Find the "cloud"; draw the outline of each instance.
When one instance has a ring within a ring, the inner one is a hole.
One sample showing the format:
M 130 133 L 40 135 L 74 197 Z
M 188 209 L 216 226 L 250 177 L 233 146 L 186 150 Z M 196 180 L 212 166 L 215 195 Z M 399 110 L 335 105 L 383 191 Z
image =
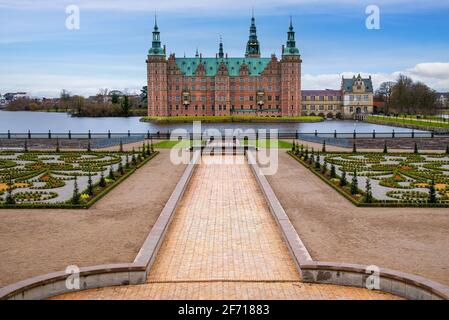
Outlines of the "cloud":
M 428 78 L 432 79 L 434 78 L 444 80 L 449 78 L 449 63 L 422 63 L 417 65 L 413 68 L 407 70 L 407 74 L 421 78 Z

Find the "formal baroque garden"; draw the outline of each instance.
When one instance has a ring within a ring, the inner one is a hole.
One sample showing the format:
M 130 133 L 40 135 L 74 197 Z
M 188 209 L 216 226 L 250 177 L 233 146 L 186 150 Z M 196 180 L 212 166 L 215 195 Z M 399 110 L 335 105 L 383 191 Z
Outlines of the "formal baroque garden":
M 143 143 L 138 149 L 125 153 L 121 144 L 118 151 L 113 152 L 93 151 L 89 148 L 85 151 L 60 151 L 58 147 L 53 151 L 30 151 L 26 150 L 18 151 L 0 151 L 0 208 L 88 208 L 130 175 L 141 166 L 157 155 L 152 144 Z
M 449 149 L 444 153 L 437 154 L 433 153 L 421 153 L 416 146 L 413 153 L 389 153 L 385 145 L 383 152 L 357 152 L 355 144 L 352 152 L 341 153 L 333 152 L 326 152 L 326 146 L 324 142 L 321 150 L 316 150 L 294 143 L 289 154 L 353 203 L 359 206 L 380 206 L 449 207 Z

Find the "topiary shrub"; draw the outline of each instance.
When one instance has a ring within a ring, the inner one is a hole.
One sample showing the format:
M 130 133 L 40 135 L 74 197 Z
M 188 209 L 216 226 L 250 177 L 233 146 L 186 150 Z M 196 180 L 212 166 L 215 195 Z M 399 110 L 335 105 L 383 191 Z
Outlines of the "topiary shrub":
M 364 202 L 367 203 L 372 203 L 373 201 L 372 189 L 370 180 L 369 177 L 366 181 L 365 189 L 365 193 Z
M 77 178 L 75 175 L 74 186 L 73 195 L 71 200 L 72 204 L 76 205 L 80 203 L 80 196 L 78 187 Z
M 346 171 L 344 169 L 342 172 L 342 175 L 340 179 L 340 186 L 343 187 L 347 185 Z
M 351 190 L 350 190 L 352 195 L 354 195 L 358 193 L 358 185 L 357 172 L 355 168 L 354 171 L 351 186 Z
M 94 190 L 93 186 L 92 177 L 91 173 L 89 171 L 88 180 L 88 189 L 87 191 L 89 196 L 92 196 L 94 194 Z
M 436 181 L 432 180 L 429 187 L 429 197 L 428 202 L 433 204 L 437 202 L 435 186 L 435 182 Z
M 106 182 L 105 180 L 103 170 L 101 173 L 99 184 L 99 186 L 103 188 L 106 187 Z
M 331 179 L 335 179 L 337 177 L 336 173 L 336 169 L 334 164 L 332 164 L 331 167 L 330 171 L 330 175 Z

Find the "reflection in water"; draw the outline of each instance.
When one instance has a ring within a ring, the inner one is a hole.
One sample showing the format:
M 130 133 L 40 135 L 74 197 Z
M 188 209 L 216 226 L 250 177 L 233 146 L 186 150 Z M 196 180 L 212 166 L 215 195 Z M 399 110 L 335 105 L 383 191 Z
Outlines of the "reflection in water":
M 16 133 L 25 133 L 29 130 L 33 133 L 45 133 L 49 130 L 55 133 L 57 132 L 64 133 L 70 130 L 74 133 L 86 133 L 90 130 L 97 133 L 105 133 L 109 131 L 117 133 L 125 133 L 129 130 L 133 133 L 145 133 L 148 131 L 154 133 L 158 132 L 163 133 L 179 128 L 183 128 L 190 132 L 192 131 L 192 124 L 183 123 L 175 124 L 161 124 L 143 123 L 139 121 L 140 117 L 132 117 L 126 118 L 122 117 L 104 118 L 76 118 L 64 113 L 34 112 L 16 112 L 0 111 L 0 133 L 4 133 L 9 130 Z M 354 130 L 359 133 L 370 133 L 374 130 L 379 133 L 391 133 L 393 129 L 397 133 L 412 131 L 409 129 L 373 124 L 356 121 L 326 120 L 326 121 L 315 123 L 235 123 L 213 124 L 202 124 L 202 130 L 210 128 L 214 128 L 224 132 L 225 129 L 277 129 L 281 132 L 286 132 L 313 133 L 316 131 L 320 133 L 332 133 L 336 130 L 339 133 L 352 133 Z

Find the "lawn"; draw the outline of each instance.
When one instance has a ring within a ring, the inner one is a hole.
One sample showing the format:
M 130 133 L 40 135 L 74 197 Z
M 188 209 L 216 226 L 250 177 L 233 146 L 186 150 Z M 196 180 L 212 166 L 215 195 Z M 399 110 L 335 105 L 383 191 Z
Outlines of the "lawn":
M 188 148 L 192 146 L 191 140 L 184 139 L 180 141 L 174 140 L 163 140 L 159 142 L 154 143 L 154 148 L 161 149 L 181 148 Z M 198 145 L 199 143 L 200 145 L 200 140 L 194 140 L 194 144 Z M 204 140 L 201 144 L 205 144 Z
M 401 153 L 318 153 L 297 145 L 289 154 L 353 203 L 362 206 L 403 206 L 422 207 L 449 206 L 449 154 Z
M 133 152 L 109 152 L 85 151 L 81 152 L 51 151 L 40 152 L 34 151 L 0 151 L 0 208 L 88 208 L 107 193 L 133 173 L 144 164 L 158 154 L 151 149 L 150 144 L 143 144 L 145 147 Z
M 268 140 L 263 139 L 259 140 L 249 140 L 244 142 L 245 145 L 249 145 L 256 146 L 259 148 L 270 148 L 289 149 L 292 147 L 292 143 L 287 141 L 279 140 Z M 192 145 L 189 140 L 175 141 L 168 140 L 164 140 L 154 144 L 154 148 L 160 149 L 183 148 L 188 148 Z M 199 140 L 195 140 L 195 144 L 199 144 Z M 205 141 L 201 142 L 204 146 Z
M 140 120 L 143 122 L 166 123 L 187 123 L 195 121 L 199 121 L 207 123 L 216 123 L 243 122 L 241 123 L 250 122 L 262 122 L 266 123 L 281 122 L 316 122 L 323 121 L 323 117 L 313 116 L 306 116 L 284 117 L 271 117 L 249 116 L 179 116 L 175 117 L 145 117 Z
M 433 127 L 436 128 L 442 128 L 449 129 L 449 122 L 436 122 L 435 120 L 427 119 L 417 119 L 415 115 L 415 117 L 408 116 L 407 118 L 400 117 L 396 118 L 397 117 L 372 116 L 368 116 L 367 119 L 369 121 L 374 121 L 381 122 L 387 124 L 400 124 L 413 125 L 425 128 Z

